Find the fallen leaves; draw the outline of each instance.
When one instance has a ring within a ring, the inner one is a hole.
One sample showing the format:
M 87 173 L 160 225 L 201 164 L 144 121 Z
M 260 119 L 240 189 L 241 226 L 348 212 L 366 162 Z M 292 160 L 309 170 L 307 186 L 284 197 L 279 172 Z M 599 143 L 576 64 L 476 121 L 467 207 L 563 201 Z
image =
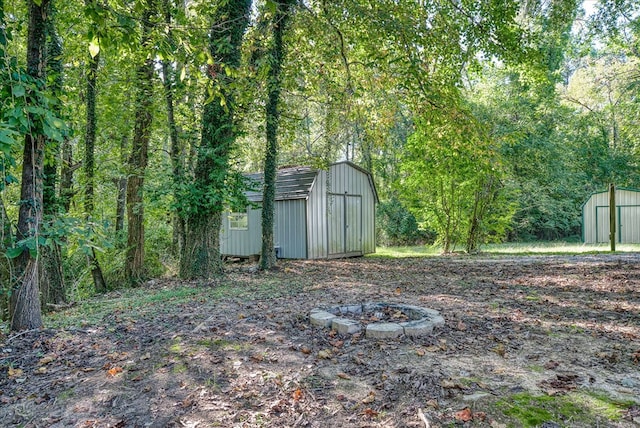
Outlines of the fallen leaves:
M 473 419 L 473 415 L 471 409 L 467 407 L 459 411 L 454 414 L 454 418 L 458 421 L 465 422 L 471 421 Z
M 23 370 L 19 368 L 8 367 L 8 377 L 13 379 L 21 377 L 23 374 Z
M 375 394 L 372 390 L 362 401 L 363 404 L 369 404 L 374 402 L 376 398 L 375 395 Z
M 539 382 L 538 386 L 548 395 L 554 395 L 563 394 L 573 390 L 577 388 L 577 382 L 579 379 L 578 375 L 570 373 L 564 374 L 556 374 L 556 379 L 549 379 Z
M 486 420 L 486 412 L 473 412 L 469 407 L 465 407 L 465 408 L 459 411 L 454 414 L 454 420 L 462 422 L 467 422 L 471 421 L 482 422 Z
M 107 376 L 110 377 L 114 377 L 120 373 L 122 373 L 124 369 L 118 366 L 113 366 L 107 369 Z
M 294 401 L 298 401 L 302 399 L 304 395 L 303 391 L 299 388 L 292 393 L 292 398 Z
M 324 350 L 320 350 L 317 355 L 319 359 L 331 359 L 333 355 L 332 351 L 329 349 L 322 349 Z

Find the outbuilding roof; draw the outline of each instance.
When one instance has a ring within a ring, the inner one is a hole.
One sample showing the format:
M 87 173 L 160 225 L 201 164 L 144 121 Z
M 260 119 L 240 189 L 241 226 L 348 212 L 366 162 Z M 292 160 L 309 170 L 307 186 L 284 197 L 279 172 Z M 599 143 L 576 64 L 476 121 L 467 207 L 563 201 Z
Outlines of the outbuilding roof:
M 320 170 L 315 168 L 303 166 L 281 168 L 277 171 L 276 182 L 276 190 L 275 201 L 298 199 L 306 199 L 311 191 L 316 178 Z M 264 173 L 253 173 L 245 175 L 253 182 L 250 190 L 245 191 L 245 195 L 250 202 L 258 203 L 263 201 L 263 193 Z M 366 175 L 374 195 L 374 202 L 379 202 L 377 191 L 371 175 L 368 171 L 349 161 L 340 161 L 331 165 L 347 164 Z
M 314 181 L 319 170 L 308 167 L 292 167 L 290 168 L 284 168 L 277 171 L 276 184 L 276 191 L 275 200 L 307 199 Z M 252 202 L 261 202 L 263 198 L 262 185 L 264 181 L 264 173 L 256 173 L 254 174 L 248 174 L 247 177 L 254 182 L 254 190 L 248 190 L 246 193 L 247 199 Z

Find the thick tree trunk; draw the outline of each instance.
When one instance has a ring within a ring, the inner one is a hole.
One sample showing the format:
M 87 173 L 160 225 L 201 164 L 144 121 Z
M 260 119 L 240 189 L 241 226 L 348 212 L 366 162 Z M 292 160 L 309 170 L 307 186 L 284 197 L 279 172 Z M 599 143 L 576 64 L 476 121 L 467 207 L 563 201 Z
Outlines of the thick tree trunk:
M 38 135 L 26 134 L 25 139 L 18 225 L 18 239 L 37 239 L 40 232 L 42 219 L 43 191 L 43 178 L 45 139 L 44 135 Z M 17 286 L 12 296 L 12 311 L 11 330 L 16 331 L 26 329 L 42 328 L 42 324 L 39 290 L 38 258 L 31 255 L 29 251 L 24 251 L 16 260 L 15 270 L 17 282 Z M 46 46 L 45 28 L 46 16 L 50 1 L 42 0 L 39 5 L 32 0 L 28 2 L 29 10 L 29 18 L 27 48 L 27 73 L 37 79 L 43 79 L 45 63 L 44 54 Z
M 152 119 L 153 78 L 154 64 L 152 58 L 147 58 L 138 68 L 136 76 L 137 88 L 135 102 L 135 123 L 131 154 L 129 158 L 129 176 L 127 184 L 126 201 L 128 225 L 127 248 L 125 266 L 125 276 L 131 284 L 137 284 L 145 278 L 144 267 L 144 204 L 143 199 L 144 175 L 148 160 L 148 150 L 150 138 Z M 150 21 L 154 8 L 154 0 L 147 0 L 142 20 L 143 30 L 141 45 L 144 52 L 149 48 L 152 25 Z
M 222 273 L 222 264 L 220 256 L 220 250 L 219 233 L 212 233 L 211 231 L 220 231 L 222 216 L 220 212 L 210 216 L 203 216 L 199 218 L 200 222 L 196 223 L 191 217 L 188 230 L 180 261 L 180 270 L 181 276 L 191 278 L 208 278 L 215 274 Z M 184 274 L 188 271 L 188 275 Z
M 231 77 L 227 76 L 222 66 L 237 67 L 240 63 L 240 48 L 244 32 L 249 21 L 250 0 L 231 0 L 220 5 L 213 18 L 209 44 L 210 55 L 219 62 L 208 67 L 209 76 L 220 84 L 222 95 L 204 106 L 202 136 L 194 175 L 193 192 L 184 203 L 190 204 L 186 221 L 187 229 L 187 238 L 181 254 L 180 267 L 180 276 L 184 278 L 204 278 L 219 275 L 222 271 L 219 243 L 221 217 L 224 207 L 227 181 L 229 156 L 236 136 L 234 125 L 234 100 L 230 87 Z
M 260 264 L 261 269 L 270 269 L 276 266 L 276 258 L 274 238 L 275 194 L 276 189 L 278 146 L 277 135 L 279 120 L 279 104 L 282 85 L 281 73 L 284 54 L 283 36 L 292 3 L 290 0 L 276 3 L 276 12 L 272 18 L 273 38 L 269 54 L 270 64 L 267 81 L 268 98 L 266 106 L 266 147 L 264 167 L 264 181 L 262 215 L 262 248 Z

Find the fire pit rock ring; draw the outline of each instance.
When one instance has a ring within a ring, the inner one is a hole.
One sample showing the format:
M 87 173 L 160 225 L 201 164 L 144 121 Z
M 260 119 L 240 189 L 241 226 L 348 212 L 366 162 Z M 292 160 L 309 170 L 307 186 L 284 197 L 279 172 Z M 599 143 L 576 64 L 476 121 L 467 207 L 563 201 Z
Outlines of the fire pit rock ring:
M 415 306 L 395 303 L 364 303 L 351 305 L 337 306 L 326 308 L 315 308 L 310 313 L 310 323 L 323 328 L 330 328 L 341 334 L 352 334 L 360 332 L 364 328 L 366 337 L 377 339 L 396 338 L 403 334 L 410 337 L 419 337 L 431 334 L 435 326 L 444 325 L 444 319 L 437 310 Z M 368 323 L 361 320 L 370 319 L 376 320 L 384 318 L 387 313 L 395 314 L 391 318 L 380 322 L 372 322 Z

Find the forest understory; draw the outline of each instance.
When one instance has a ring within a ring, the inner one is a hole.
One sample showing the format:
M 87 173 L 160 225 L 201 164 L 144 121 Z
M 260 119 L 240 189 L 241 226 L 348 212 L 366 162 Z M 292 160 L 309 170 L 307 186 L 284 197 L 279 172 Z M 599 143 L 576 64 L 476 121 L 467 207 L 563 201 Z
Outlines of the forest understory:
M 150 281 L 138 289 L 114 291 L 48 317 L 45 330 L 0 335 L 0 426 L 41 427 L 425 427 L 457 426 L 634 427 L 640 423 L 640 257 L 636 254 L 514 257 L 456 256 L 396 259 L 373 257 L 325 261 L 280 261 L 276 270 L 262 273 L 249 264 L 229 264 L 223 278 L 207 283 L 187 282 L 169 278 Z M 416 305 L 439 310 L 446 322 L 427 337 L 372 340 L 360 334 L 342 336 L 309 324 L 309 313 L 312 308 L 365 302 L 390 302 Z

